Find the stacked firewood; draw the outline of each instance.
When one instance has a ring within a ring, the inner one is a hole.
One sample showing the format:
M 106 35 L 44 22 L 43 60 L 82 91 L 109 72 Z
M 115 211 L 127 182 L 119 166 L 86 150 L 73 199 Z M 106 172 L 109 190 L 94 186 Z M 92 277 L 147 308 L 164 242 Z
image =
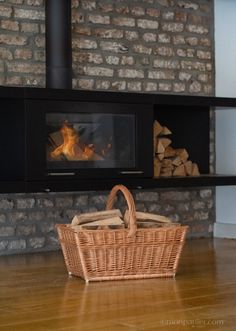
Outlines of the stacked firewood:
M 158 121 L 155 121 L 153 130 L 154 134 L 154 177 L 161 177 L 184 176 L 196 176 L 200 175 L 199 170 L 197 164 L 188 159 L 189 155 L 185 148 L 181 148 L 175 149 L 171 146 L 172 142 L 169 136 L 172 132 L 166 127 L 161 125 Z
M 128 228 L 130 213 L 128 209 L 123 217 L 119 208 L 110 210 L 95 212 L 86 213 L 74 216 L 70 225 L 74 231 L 91 230 L 98 230 L 117 229 Z M 143 212 L 137 212 L 136 210 L 137 226 L 139 228 L 151 228 L 171 226 L 177 226 L 179 223 L 174 223 L 168 218 L 164 216 Z

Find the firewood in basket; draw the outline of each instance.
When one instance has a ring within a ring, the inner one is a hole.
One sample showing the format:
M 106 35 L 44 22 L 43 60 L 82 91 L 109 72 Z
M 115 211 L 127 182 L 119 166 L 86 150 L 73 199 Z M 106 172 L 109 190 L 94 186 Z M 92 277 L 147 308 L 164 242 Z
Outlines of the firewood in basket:
M 156 228 L 165 227 L 180 226 L 180 224 L 178 223 L 169 223 L 153 222 L 152 220 L 152 222 L 148 220 L 144 220 L 146 221 L 137 221 L 137 227 L 140 228 Z
M 164 216 L 150 213 L 142 212 L 140 212 L 136 211 L 136 217 L 138 222 L 153 221 L 151 222 L 164 223 L 169 224 L 173 222 L 168 218 Z M 128 224 L 129 220 L 130 213 L 129 210 L 126 210 L 124 217 L 125 224 Z
M 96 212 L 86 213 L 79 215 L 75 215 L 73 219 L 72 220 L 71 225 L 78 225 L 92 222 L 100 220 L 108 219 L 114 217 L 122 217 L 122 215 L 119 209 L 113 209 L 111 210 L 102 211 Z
M 92 229 L 90 230 L 97 229 L 101 229 L 120 228 L 124 228 L 124 223 L 122 219 L 120 217 L 116 216 L 114 217 L 108 218 L 95 221 L 94 222 L 77 225 L 71 225 L 72 228 L 76 230 L 85 229 Z

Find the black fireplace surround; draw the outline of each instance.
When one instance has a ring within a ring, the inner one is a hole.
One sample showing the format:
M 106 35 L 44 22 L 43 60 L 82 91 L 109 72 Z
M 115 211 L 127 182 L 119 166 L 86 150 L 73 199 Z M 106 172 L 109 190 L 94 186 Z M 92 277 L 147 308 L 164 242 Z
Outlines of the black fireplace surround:
M 0 109 L 1 114 L 0 147 L 1 158 L 0 169 L 0 192 L 36 192 L 98 190 L 110 189 L 114 184 L 122 183 L 130 188 L 144 188 L 225 185 L 236 185 L 236 179 L 234 175 L 223 176 L 209 174 L 209 111 L 211 107 L 236 107 L 236 100 L 229 98 L 219 98 L 209 97 L 111 92 L 26 88 L 0 87 Z M 185 177 L 153 178 L 153 120 L 158 120 L 163 125 L 167 126 L 173 133 L 171 137 L 174 148 L 183 147 L 187 149 L 190 159 L 198 164 L 201 175 L 194 177 Z

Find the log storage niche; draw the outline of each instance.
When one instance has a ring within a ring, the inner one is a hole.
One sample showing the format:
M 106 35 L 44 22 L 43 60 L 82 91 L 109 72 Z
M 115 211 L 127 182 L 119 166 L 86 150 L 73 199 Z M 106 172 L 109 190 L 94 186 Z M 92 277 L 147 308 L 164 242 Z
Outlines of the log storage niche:
M 163 126 L 155 119 L 153 128 L 154 158 L 154 177 L 160 177 L 183 176 L 196 176 L 200 175 L 199 169 L 197 164 L 189 160 L 189 154 L 185 148 L 172 148 L 172 141 L 170 137 L 172 133 L 166 126 Z
M 195 105 L 190 102 L 185 104 L 179 104 L 177 99 L 174 98 L 169 101 L 173 103 L 168 105 L 161 102 L 159 105 L 154 106 L 153 129 L 153 150 L 154 178 L 162 181 L 172 179 L 173 181 L 194 178 L 195 181 L 200 181 L 207 176 L 210 177 L 210 153 L 209 149 L 210 143 L 210 108 L 203 105 Z

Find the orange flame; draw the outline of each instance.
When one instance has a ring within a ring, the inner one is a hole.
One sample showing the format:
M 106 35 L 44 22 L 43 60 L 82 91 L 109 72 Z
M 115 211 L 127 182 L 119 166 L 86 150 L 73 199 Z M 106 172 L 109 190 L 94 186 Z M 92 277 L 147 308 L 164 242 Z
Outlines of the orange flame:
M 75 130 L 71 127 L 66 124 L 68 123 L 65 123 L 61 129 L 60 132 L 63 138 L 63 143 L 52 152 L 51 151 L 51 156 L 54 158 L 56 158 L 60 156 L 62 154 L 68 158 L 68 159 L 72 159 L 76 158 L 77 151 L 76 150 L 76 146 L 79 142 L 79 137 Z
M 80 140 L 80 138 L 77 132 L 73 127 L 69 126 L 66 121 L 60 130 L 60 133 L 63 139 L 63 143 L 59 146 L 54 149 L 50 154 L 53 159 L 57 159 L 63 155 L 67 160 L 72 161 L 100 160 L 104 159 L 105 155 L 112 147 L 111 143 L 108 143 L 107 147 L 100 152 L 100 155 L 95 152 L 94 144 L 83 144 Z

